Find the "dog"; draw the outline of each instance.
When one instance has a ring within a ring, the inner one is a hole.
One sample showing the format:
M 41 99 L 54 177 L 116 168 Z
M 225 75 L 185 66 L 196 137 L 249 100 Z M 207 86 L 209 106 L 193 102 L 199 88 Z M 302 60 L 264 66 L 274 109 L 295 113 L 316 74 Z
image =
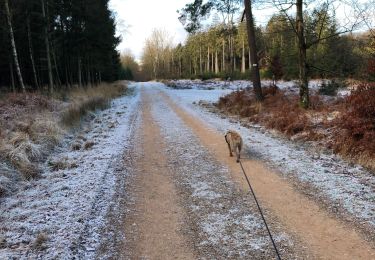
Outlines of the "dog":
M 229 152 L 230 157 L 233 157 L 233 153 L 237 154 L 236 155 L 237 161 L 238 164 L 240 160 L 240 154 L 242 149 L 243 143 L 242 139 L 240 135 L 240 134 L 235 131 L 231 130 L 229 130 L 225 135 L 225 140 L 228 146 Z

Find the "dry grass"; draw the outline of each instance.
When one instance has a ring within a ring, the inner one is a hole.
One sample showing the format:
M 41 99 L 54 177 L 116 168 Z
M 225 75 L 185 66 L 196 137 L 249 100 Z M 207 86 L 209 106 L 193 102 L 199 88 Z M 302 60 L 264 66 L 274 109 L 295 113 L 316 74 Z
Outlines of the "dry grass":
M 358 163 L 370 169 L 375 170 L 375 84 L 366 84 L 358 87 L 351 95 L 344 99 L 339 98 L 323 100 L 318 94 L 311 97 L 311 107 L 308 111 L 299 107 L 297 95 L 269 87 L 264 88 L 265 98 L 264 102 L 260 104 L 256 102 L 253 93 L 245 90 L 236 91 L 226 96 L 222 97 L 216 105 L 221 112 L 242 117 L 250 122 L 259 123 L 269 128 L 278 130 L 293 140 L 316 141 L 319 143 L 354 162 Z
M 94 88 L 80 89 L 76 89 L 70 92 L 67 97 L 71 102 L 71 104 L 66 111 L 62 114 L 62 122 L 65 126 L 72 127 L 76 126 L 80 124 L 82 118 L 87 115 L 90 111 L 103 110 L 109 107 L 111 100 L 126 93 L 127 89 L 125 85 L 119 84 L 103 84 L 99 86 Z
M 283 91 L 271 86 L 272 87 L 265 87 L 264 90 L 265 98 L 264 102 L 260 103 L 255 100 L 254 94 L 246 90 L 240 90 L 232 93 L 220 99 L 217 105 L 222 111 L 248 118 L 252 122 L 260 123 L 269 128 L 276 129 L 282 132 L 288 136 L 292 136 L 306 130 L 310 129 L 312 126 L 309 122 L 307 112 L 298 106 L 298 96 L 287 94 Z
M 52 171 L 56 171 L 68 169 L 77 168 L 78 166 L 76 163 L 71 161 L 71 159 L 67 158 L 59 158 L 61 159 L 50 161 L 48 161 L 48 165 Z
M 338 117 L 333 122 L 339 130 L 336 130 L 333 147 L 335 151 L 356 161 L 369 168 L 375 169 L 375 83 L 370 84 L 362 84 L 349 96 L 345 99 L 343 113 Z
M 64 126 L 72 127 L 75 126 L 79 125 L 81 123 L 81 119 L 85 117 L 88 113 L 90 111 L 103 110 L 109 107 L 109 101 L 101 97 L 91 97 L 86 100 L 81 102 L 81 103 L 72 104 L 67 110 L 63 112 L 62 116 L 62 120 L 61 120 Z
M 80 142 L 76 141 L 77 142 L 73 142 L 73 144 L 71 146 L 71 150 L 73 151 L 77 151 L 81 149 L 82 145 Z
M 48 237 L 47 234 L 43 233 L 39 233 L 32 244 L 32 248 L 35 250 L 42 250 L 46 249 L 46 242 L 48 241 Z
M 57 93 L 56 96 L 64 96 L 64 101 L 54 98 L 44 96 L 40 94 L 15 94 L 11 93 L 6 95 L 0 101 L 0 197 L 10 192 L 15 184 L 21 177 L 27 180 L 39 177 L 40 175 L 39 163 L 43 162 L 47 156 L 61 140 L 66 131 L 73 127 L 79 126 L 82 118 L 92 114 L 92 111 L 107 108 L 113 98 L 126 94 L 127 86 L 119 84 L 103 84 L 97 87 L 84 89 L 75 89 L 64 93 L 64 95 Z M 58 163 L 50 167 L 54 169 L 59 169 L 66 166 Z M 82 145 L 80 144 L 72 148 L 79 150 Z M 7 171 L 3 169 L 12 169 Z M 83 136 L 82 140 L 86 141 Z
M 0 249 L 2 249 L 6 247 L 6 243 L 7 243 L 6 239 L 2 236 L 0 234 Z
M 96 143 L 92 141 L 88 141 L 84 143 L 83 148 L 86 150 L 88 150 L 92 148 L 95 144 Z

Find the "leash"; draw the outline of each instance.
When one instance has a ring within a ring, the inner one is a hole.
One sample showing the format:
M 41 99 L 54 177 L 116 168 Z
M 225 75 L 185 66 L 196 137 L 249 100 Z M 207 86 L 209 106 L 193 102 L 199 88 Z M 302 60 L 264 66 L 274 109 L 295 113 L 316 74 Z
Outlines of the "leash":
M 259 211 L 264 223 L 271 241 L 273 245 L 278 260 L 281 260 L 281 258 L 276 245 L 273 238 L 266 221 L 264 217 L 263 213 L 257 199 L 255 194 L 248 177 L 246 173 L 242 164 L 241 159 L 239 162 L 243 173 L 245 177 L 251 192 L 253 197 L 255 201 Z

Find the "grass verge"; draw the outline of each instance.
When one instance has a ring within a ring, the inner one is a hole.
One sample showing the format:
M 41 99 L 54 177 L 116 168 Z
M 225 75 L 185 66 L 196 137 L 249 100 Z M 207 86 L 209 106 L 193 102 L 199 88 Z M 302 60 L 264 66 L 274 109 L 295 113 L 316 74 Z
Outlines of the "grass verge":
M 39 177 L 41 171 L 39 165 L 43 162 L 47 156 L 61 140 L 65 132 L 73 128 L 79 127 L 80 123 L 85 116 L 94 111 L 108 108 L 112 99 L 122 95 L 126 94 L 127 88 L 125 84 L 119 83 L 112 84 L 103 84 L 96 87 L 84 89 L 75 89 L 68 92 L 60 93 L 56 93 L 54 97 L 50 98 L 39 94 L 32 94 L 10 93 L 0 100 L 0 196 L 4 196 L 12 191 L 19 180 L 28 180 Z

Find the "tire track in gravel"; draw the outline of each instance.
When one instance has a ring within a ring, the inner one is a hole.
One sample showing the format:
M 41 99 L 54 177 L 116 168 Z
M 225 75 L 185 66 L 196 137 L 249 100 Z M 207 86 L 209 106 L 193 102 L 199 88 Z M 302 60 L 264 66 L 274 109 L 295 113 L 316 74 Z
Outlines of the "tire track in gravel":
M 243 162 L 244 167 L 249 175 L 258 196 L 265 208 L 282 223 L 288 231 L 301 239 L 304 245 L 308 245 L 307 250 L 319 259 L 375 259 L 375 251 L 356 231 L 330 216 L 315 203 L 293 189 L 292 186 L 276 174 L 267 169 L 264 165 L 255 160 L 249 159 L 244 159 Z M 204 122 L 192 116 L 183 110 L 174 103 L 171 98 L 164 93 L 159 92 L 163 99 L 169 106 L 183 121 L 186 125 L 190 127 L 199 138 L 203 145 L 209 149 L 217 159 L 223 162 L 231 170 L 231 176 L 245 192 L 248 188 L 242 175 L 238 164 L 236 164 L 234 159 L 229 157 L 226 146 L 223 140 L 223 136 L 207 126 Z

